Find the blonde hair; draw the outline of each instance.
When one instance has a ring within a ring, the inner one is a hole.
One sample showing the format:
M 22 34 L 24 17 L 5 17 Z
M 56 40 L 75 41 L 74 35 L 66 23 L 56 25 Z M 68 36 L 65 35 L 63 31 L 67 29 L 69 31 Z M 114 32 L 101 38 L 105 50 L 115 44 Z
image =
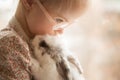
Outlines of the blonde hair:
M 79 9 L 80 10 L 84 10 L 86 8 L 87 4 L 87 0 L 39 0 L 48 11 L 52 11 L 56 13 L 65 12 L 71 11 L 72 10 L 73 11 L 77 9 L 78 10 Z

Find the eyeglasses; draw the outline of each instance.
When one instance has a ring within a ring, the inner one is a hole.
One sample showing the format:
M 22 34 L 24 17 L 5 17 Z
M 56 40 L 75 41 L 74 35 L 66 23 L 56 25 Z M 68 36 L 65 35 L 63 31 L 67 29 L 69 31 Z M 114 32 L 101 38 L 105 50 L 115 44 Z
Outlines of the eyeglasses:
M 68 22 L 64 19 L 61 17 L 57 17 L 53 18 L 48 12 L 39 0 L 35 0 L 38 5 L 42 11 L 43 11 L 45 15 L 51 23 L 54 23 L 56 25 L 52 28 L 55 30 L 59 29 L 63 28 L 62 29 L 66 28 L 69 24 L 69 22 Z

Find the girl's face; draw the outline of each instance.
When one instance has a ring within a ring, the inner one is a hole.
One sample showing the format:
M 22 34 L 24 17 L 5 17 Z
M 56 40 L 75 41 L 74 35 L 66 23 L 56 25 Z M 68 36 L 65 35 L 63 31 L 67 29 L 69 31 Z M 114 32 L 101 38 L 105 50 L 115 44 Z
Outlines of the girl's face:
M 60 13 L 54 14 L 53 13 L 49 11 L 44 7 L 43 6 L 39 1 L 40 0 L 35 0 L 35 1 L 31 6 L 31 7 L 27 13 L 26 17 L 27 23 L 29 27 L 30 32 L 33 34 L 37 35 L 52 34 L 50 35 L 55 34 L 56 31 L 60 32 L 64 30 L 60 27 L 63 26 L 61 27 L 65 26 L 64 27 L 66 26 L 73 21 L 79 16 L 80 16 L 81 12 L 81 10 L 77 10 L 76 8 L 76 12 L 74 11 L 69 11 L 65 12 L 65 11 Z M 57 28 L 55 30 L 55 27 L 59 27 Z

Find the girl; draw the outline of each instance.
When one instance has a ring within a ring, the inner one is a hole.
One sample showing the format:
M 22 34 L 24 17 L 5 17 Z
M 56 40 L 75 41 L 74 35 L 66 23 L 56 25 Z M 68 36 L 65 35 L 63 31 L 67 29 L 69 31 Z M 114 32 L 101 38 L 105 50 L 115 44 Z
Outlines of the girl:
M 64 30 L 65 29 L 60 27 L 62 26 L 63 27 L 67 26 L 71 23 L 75 21 L 77 18 L 81 16 L 85 9 L 87 4 L 87 0 L 20 0 L 18 6 L 17 10 L 14 16 L 11 20 L 6 28 L 1 30 L 0 35 L 0 80 L 32 80 L 32 76 L 30 73 L 30 67 L 31 63 L 30 56 L 32 56 L 33 52 L 33 51 L 30 45 L 30 40 L 34 38 L 35 35 L 43 35 L 47 34 L 55 36 L 58 34 L 62 34 Z

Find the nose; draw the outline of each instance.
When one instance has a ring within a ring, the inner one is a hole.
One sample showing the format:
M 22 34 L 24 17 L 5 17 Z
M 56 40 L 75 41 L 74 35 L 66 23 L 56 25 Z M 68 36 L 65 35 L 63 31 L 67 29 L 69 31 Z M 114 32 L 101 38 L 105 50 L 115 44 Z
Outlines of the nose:
M 65 29 L 59 28 L 61 29 L 54 30 L 56 35 L 59 34 L 63 34 L 64 30 Z

